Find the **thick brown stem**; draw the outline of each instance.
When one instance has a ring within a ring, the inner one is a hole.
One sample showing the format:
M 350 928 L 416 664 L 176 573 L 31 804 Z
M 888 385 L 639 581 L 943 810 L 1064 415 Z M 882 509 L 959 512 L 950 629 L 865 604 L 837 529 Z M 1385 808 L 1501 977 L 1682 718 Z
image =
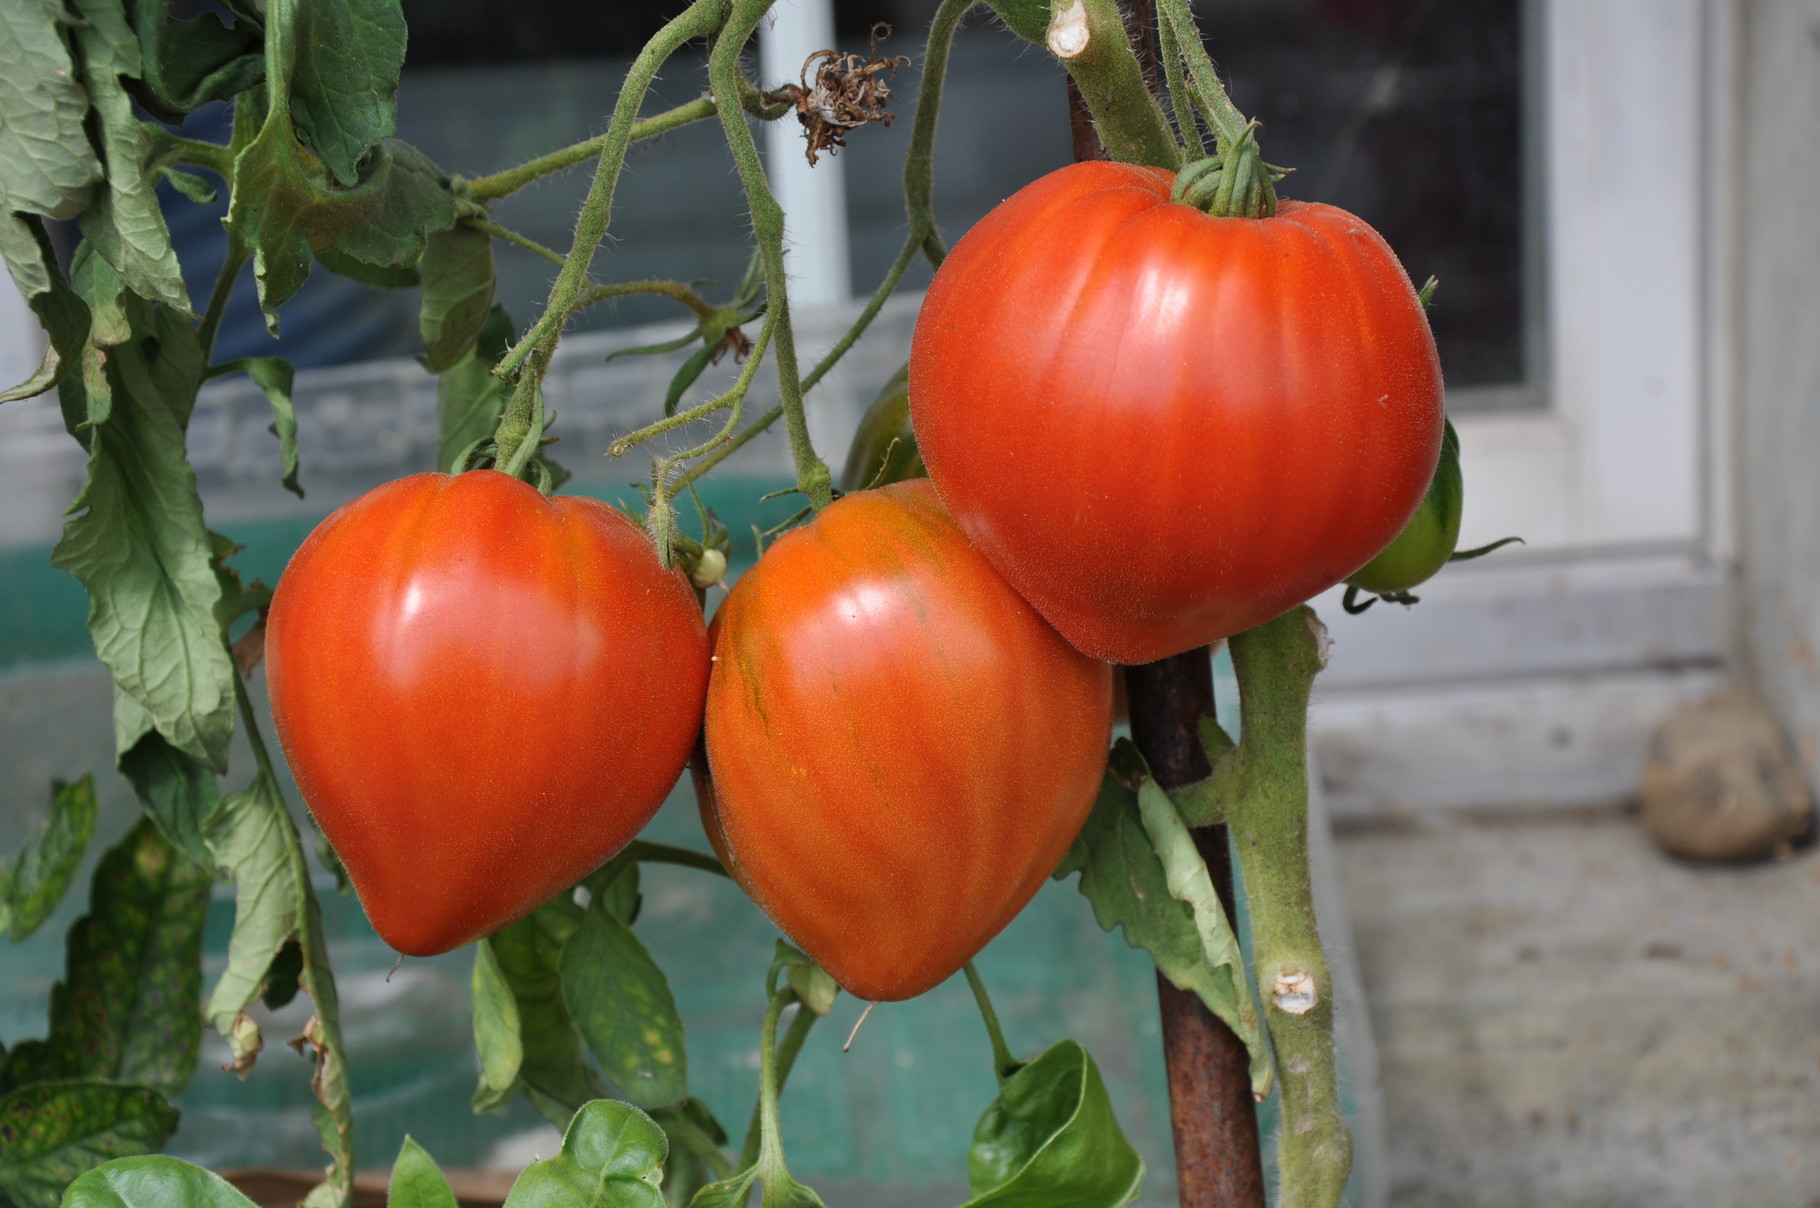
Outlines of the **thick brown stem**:
M 1169 1085 L 1180 1204 L 1185 1208 L 1264 1208 L 1264 1184 L 1255 1105 L 1250 1091 L 1249 1058 L 1243 1041 L 1209 1011 L 1197 995 L 1177 988 L 1158 972 L 1158 996 Z M 1212 771 L 1197 731 L 1200 720 L 1214 715 L 1210 650 L 1203 647 L 1151 664 L 1125 668 L 1132 736 L 1158 784 L 1169 790 L 1204 779 Z M 1234 888 L 1225 826 L 1195 828 L 1194 839 L 1229 918 L 1234 915 Z

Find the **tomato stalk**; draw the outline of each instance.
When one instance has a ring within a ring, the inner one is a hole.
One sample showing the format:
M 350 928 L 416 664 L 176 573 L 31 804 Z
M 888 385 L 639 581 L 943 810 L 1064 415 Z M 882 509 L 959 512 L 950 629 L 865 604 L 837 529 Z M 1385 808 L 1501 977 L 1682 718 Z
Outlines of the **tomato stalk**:
M 587 283 L 588 270 L 608 228 L 615 188 L 632 140 L 637 113 L 660 67 L 675 51 L 692 39 L 713 35 L 722 22 L 719 0 L 697 0 L 658 31 L 635 58 L 620 92 L 606 134 L 602 136 L 596 172 L 580 214 L 569 253 L 551 291 L 544 313 L 502 360 L 495 372 L 503 376 L 518 373 L 520 379 L 497 430 L 498 466 L 510 473 L 521 474 L 543 436 L 540 382 L 569 317 L 574 313 Z M 737 83 L 721 94 L 738 96 Z
M 970 960 L 963 968 L 987 1031 L 993 1055 L 994 1072 L 1001 1086 L 1022 1064 L 1013 1057 L 1005 1040 L 998 1016 L 974 963 Z
M 1241 695 L 1241 741 L 1233 747 L 1210 718 L 1201 728 L 1210 749 L 1221 752 L 1214 762 L 1212 789 L 1231 827 L 1248 891 L 1255 971 L 1282 1085 L 1283 1118 L 1279 1138 L 1280 1208 L 1338 1208 L 1351 1164 L 1351 1140 L 1340 1108 L 1333 1034 L 1333 986 L 1317 930 L 1308 855 L 1307 711 L 1312 681 L 1326 662 L 1326 630 L 1305 604 L 1263 625 L 1231 637 L 1230 646 Z

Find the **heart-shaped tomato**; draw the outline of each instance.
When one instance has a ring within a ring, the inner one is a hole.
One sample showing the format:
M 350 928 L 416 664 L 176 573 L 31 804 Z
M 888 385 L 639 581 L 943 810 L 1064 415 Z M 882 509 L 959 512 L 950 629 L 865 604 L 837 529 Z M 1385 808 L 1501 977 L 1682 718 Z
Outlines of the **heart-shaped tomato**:
M 956 971 L 1009 922 L 1048 878 L 1091 809 L 1104 768 L 1111 704 L 1111 668 L 1076 651 L 1009 586 L 963 536 L 925 479 L 847 496 L 775 543 L 736 585 L 718 614 L 704 734 L 714 791 L 702 794 L 704 823 L 735 878 L 787 935 L 854 995 L 871 1000 L 901 1000 L 926 991 Z
M 708 668 L 705 625 L 682 573 L 664 569 L 645 530 L 603 502 L 581 497 L 545 498 L 523 481 L 486 469 L 458 475 L 421 474 L 394 481 L 354 500 L 321 523 L 294 556 L 278 584 L 266 627 L 267 678 L 277 731 L 305 801 L 345 865 L 375 930 L 395 949 L 414 956 L 442 952 L 494 931 L 571 885 L 625 845 L 644 826 L 679 776 L 699 729 Z

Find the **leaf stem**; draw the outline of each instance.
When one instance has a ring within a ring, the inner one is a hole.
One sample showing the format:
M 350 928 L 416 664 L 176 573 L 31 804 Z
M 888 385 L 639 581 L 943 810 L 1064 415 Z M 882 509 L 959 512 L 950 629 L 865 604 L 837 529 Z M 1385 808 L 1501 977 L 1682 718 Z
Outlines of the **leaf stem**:
M 639 281 L 590 286 L 579 295 L 578 308 L 615 298 L 637 294 L 652 294 L 668 297 L 684 305 L 700 319 L 713 319 L 718 309 L 693 289 L 680 282 L 665 280 L 643 280 Z
M 561 266 L 564 262 L 564 257 L 559 253 L 517 232 L 486 219 L 471 218 L 464 220 L 466 225 L 529 251 L 554 264 Z
M 457 183 L 457 190 L 476 200 L 492 200 L 507 196 L 537 181 L 600 155 L 613 135 L 611 130 L 498 173 Z M 704 96 L 635 123 L 630 130 L 630 141 L 635 143 L 714 116 L 717 107 L 711 97 Z
M 214 283 L 198 328 L 198 339 L 205 365 L 211 359 L 215 342 L 238 276 L 251 257 L 245 242 L 230 228 L 227 232 L 227 243 L 223 261 Z
M 798 1009 L 776 1050 L 776 1093 L 780 1096 L 807 1036 L 821 1017 L 798 1001 Z M 738 1170 L 748 1167 L 758 1158 L 762 1125 L 763 1100 L 753 1106 L 740 1159 L 737 1165 Z M 792 990 L 789 1000 L 797 1001 Z
M 992 1050 L 995 1075 L 1001 1086 L 1021 1064 L 1014 1059 L 1003 1036 L 999 1019 L 987 992 L 985 985 L 973 962 L 969 960 L 963 968 L 988 1034 Z

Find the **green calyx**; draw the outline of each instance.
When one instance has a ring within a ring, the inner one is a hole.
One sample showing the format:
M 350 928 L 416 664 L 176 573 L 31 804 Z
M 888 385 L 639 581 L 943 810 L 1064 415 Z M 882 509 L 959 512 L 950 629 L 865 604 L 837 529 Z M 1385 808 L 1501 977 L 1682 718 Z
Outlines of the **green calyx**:
M 1229 150 L 1188 163 L 1176 175 L 1171 194 L 1172 201 L 1190 205 L 1215 217 L 1269 218 L 1275 215 L 1277 207 L 1275 182 L 1286 175 L 1286 170 L 1264 162 L 1260 157 L 1255 137 L 1256 123 L 1250 123 Z

